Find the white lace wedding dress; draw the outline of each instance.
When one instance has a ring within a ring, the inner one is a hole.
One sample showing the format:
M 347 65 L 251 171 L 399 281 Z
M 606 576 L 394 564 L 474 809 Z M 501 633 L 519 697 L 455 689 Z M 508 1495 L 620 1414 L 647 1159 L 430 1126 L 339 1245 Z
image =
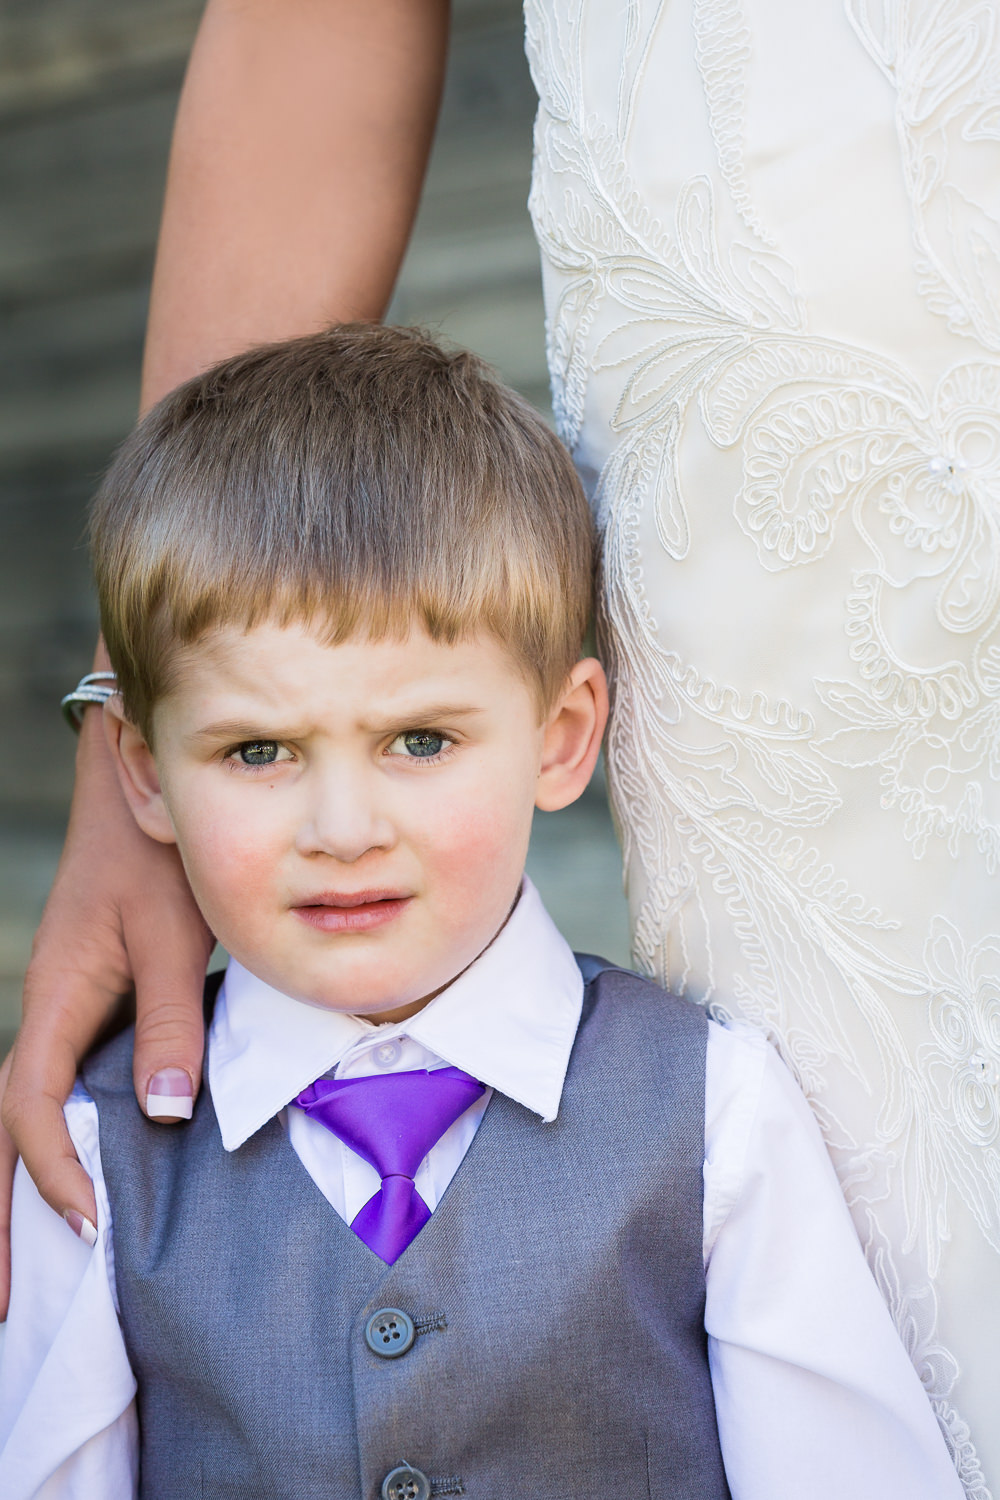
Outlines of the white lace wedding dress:
M 770 1032 L 818 1112 L 874 1269 L 937 1410 L 970 1496 L 1000 1495 L 1000 227 L 1000 13 L 994 0 L 526 0 L 528 51 L 540 98 L 532 208 L 543 256 L 556 419 L 591 489 L 606 539 L 605 620 L 617 695 L 608 761 L 625 853 L 637 964 L 669 985 Z

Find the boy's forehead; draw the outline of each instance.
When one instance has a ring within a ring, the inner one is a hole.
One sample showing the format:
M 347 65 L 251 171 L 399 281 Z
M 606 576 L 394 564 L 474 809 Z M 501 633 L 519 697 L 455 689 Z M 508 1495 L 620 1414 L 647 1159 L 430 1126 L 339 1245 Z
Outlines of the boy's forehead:
M 334 642 L 322 624 L 264 622 L 247 629 L 231 626 L 214 628 L 177 652 L 169 697 L 197 701 L 201 713 L 217 702 L 244 700 L 268 705 L 317 704 L 345 698 L 376 709 L 381 701 L 418 706 L 440 697 L 440 706 L 487 705 L 497 697 L 531 692 L 519 663 L 502 643 L 486 631 L 476 631 L 452 642 L 435 640 L 417 619 L 405 635 L 376 636 L 365 632 Z

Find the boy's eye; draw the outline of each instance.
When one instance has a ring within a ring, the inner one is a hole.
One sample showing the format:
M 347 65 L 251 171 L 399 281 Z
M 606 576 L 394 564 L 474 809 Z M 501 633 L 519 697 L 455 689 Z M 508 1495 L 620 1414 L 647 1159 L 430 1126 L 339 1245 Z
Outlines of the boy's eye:
M 235 754 L 245 765 L 252 766 L 270 765 L 276 762 L 280 757 L 282 748 L 277 742 L 264 740 L 256 740 L 242 743 L 236 750 Z M 289 755 L 286 750 L 285 756 Z
M 419 730 L 406 732 L 397 736 L 390 746 L 390 753 L 416 758 L 427 758 L 435 756 L 441 752 L 449 742 L 442 736 L 431 731 Z

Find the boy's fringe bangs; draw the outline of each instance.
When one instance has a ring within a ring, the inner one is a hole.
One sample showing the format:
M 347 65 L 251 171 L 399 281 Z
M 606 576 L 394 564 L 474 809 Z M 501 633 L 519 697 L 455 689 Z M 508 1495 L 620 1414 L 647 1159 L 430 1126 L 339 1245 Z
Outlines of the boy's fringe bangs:
M 366 634 L 374 639 L 406 635 L 417 620 L 433 639 L 449 644 L 483 631 L 505 646 L 545 711 L 558 693 L 577 658 L 588 619 L 593 585 L 594 523 L 567 453 L 528 405 L 469 354 L 450 355 L 414 331 L 355 325 L 240 356 L 181 388 L 148 414 L 119 452 L 92 509 L 91 542 L 105 637 L 129 716 L 148 736 L 153 705 L 170 691 L 182 650 L 216 627 L 250 629 L 265 622 L 307 625 L 332 645 Z
M 418 622 L 432 639 L 451 645 L 481 632 L 493 637 L 506 649 L 535 696 L 540 717 L 553 702 L 575 662 L 587 623 L 587 610 L 564 605 L 568 591 L 542 582 L 524 554 L 513 567 L 507 557 L 450 557 L 449 578 L 369 566 L 356 576 L 297 569 L 292 558 L 269 556 L 261 569 L 253 558 L 228 556 L 216 567 L 201 545 L 158 560 L 151 570 L 124 570 L 116 587 L 117 608 L 102 612 L 102 629 L 112 660 L 116 662 L 126 714 L 150 737 L 152 705 L 170 694 L 184 650 L 214 630 L 231 627 L 245 632 L 265 623 L 306 626 L 331 647 L 356 638 L 404 638 Z

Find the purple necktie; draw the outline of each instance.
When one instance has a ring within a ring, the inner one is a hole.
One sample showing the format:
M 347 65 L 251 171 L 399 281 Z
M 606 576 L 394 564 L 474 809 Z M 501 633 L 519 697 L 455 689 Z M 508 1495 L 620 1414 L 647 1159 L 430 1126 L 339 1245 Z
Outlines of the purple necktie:
M 320 1079 L 301 1092 L 293 1101 L 370 1164 L 382 1179 L 381 1187 L 356 1215 L 350 1227 L 375 1254 L 388 1264 L 394 1263 L 432 1216 L 417 1191 L 412 1178 L 435 1142 L 484 1091 L 485 1086 L 458 1068 L 448 1067 L 432 1071 L 418 1070 L 339 1080 Z

